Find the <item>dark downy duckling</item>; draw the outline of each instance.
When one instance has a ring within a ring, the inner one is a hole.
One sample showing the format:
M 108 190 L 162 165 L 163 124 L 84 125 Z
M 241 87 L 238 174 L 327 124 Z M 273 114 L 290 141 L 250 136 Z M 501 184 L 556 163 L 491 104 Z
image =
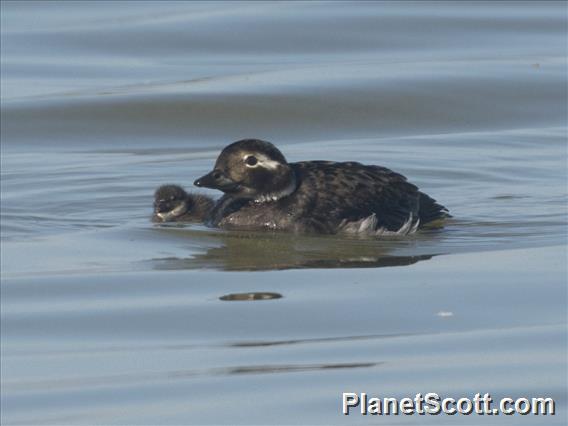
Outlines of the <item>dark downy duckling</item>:
M 246 139 L 234 143 L 224 148 L 217 160 L 213 171 L 195 181 L 196 186 L 218 189 L 226 193 L 215 205 L 209 221 L 211 225 L 225 228 L 286 230 L 299 232 L 340 233 L 367 235 L 397 234 L 405 235 L 416 231 L 419 227 L 450 216 L 446 208 L 427 195 L 421 192 L 403 176 L 383 167 L 350 162 L 311 161 L 288 163 L 282 153 L 271 143 L 255 139 Z
M 214 201 L 210 198 L 206 196 L 195 194 L 188 194 L 182 187 L 175 185 L 165 185 L 158 188 L 155 193 L 154 209 L 154 213 L 152 217 L 152 222 L 203 222 L 207 218 L 214 206 Z

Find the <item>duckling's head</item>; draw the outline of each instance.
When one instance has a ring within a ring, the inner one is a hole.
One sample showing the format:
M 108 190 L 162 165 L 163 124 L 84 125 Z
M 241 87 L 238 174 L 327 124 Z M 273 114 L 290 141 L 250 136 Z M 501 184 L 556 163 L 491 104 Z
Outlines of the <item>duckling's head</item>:
M 293 192 L 296 188 L 295 174 L 283 155 L 272 143 L 256 139 L 244 139 L 231 144 L 225 147 L 217 159 L 214 169 L 194 182 L 195 186 L 217 189 L 239 198 L 253 199 L 258 202 L 263 202 L 276 200 L 286 196 Z
M 165 185 L 160 187 L 155 191 L 154 210 L 154 220 L 160 222 L 165 222 L 176 218 L 187 213 L 190 207 L 189 197 L 185 190 L 179 186 L 175 185 Z

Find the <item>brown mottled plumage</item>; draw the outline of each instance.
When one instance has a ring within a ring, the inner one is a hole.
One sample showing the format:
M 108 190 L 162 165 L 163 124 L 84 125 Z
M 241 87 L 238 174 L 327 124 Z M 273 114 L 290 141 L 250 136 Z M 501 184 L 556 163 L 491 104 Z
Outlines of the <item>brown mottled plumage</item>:
M 209 215 L 214 205 L 214 201 L 210 198 L 206 196 L 195 194 L 188 194 L 182 187 L 175 185 L 165 185 L 158 188 L 155 193 L 154 210 L 152 221 L 157 222 L 204 222 Z
M 219 189 L 226 193 L 215 206 L 210 218 L 210 224 L 224 228 L 289 230 L 303 232 L 337 233 L 341 232 L 367 235 L 398 234 L 407 234 L 432 221 L 449 217 L 448 211 L 427 195 L 421 192 L 403 176 L 383 167 L 352 162 L 312 161 L 289 163 L 277 148 L 269 142 L 251 139 L 234 142 L 223 150 L 217 160 L 214 170 L 196 181 L 195 185 Z

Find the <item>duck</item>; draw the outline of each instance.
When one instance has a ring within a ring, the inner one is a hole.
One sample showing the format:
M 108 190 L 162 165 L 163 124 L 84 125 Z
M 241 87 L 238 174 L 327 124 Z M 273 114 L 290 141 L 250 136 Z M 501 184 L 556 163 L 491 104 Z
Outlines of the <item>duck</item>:
M 204 222 L 209 215 L 213 208 L 215 203 L 210 197 L 204 195 L 191 193 L 186 192 L 181 186 L 168 184 L 160 186 L 155 192 L 154 197 L 154 210 L 152 218 L 152 222 Z
M 224 194 L 216 203 L 207 221 L 209 225 L 227 229 L 291 231 L 304 233 L 372 235 L 408 235 L 430 224 L 437 223 L 436 228 L 450 215 L 448 209 L 410 183 L 404 176 L 385 167 L 354 162 L 314 161 L 288 162 L 280 150 L 270 142 L 258 139 L 243 139 L 226 146 L 217 158 L 213 170 L 194 181 L 194 186 L 221 190 Z

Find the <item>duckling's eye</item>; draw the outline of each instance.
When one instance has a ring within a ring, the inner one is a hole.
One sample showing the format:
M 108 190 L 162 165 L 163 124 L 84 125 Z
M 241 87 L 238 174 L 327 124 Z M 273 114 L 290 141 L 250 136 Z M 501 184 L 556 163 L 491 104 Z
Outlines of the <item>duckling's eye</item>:
M 256 157 L 252 155 L 245 157 L 245 162 L 247 166 L 252 166 L 250 167 L 257 165 L 258 161 Z

